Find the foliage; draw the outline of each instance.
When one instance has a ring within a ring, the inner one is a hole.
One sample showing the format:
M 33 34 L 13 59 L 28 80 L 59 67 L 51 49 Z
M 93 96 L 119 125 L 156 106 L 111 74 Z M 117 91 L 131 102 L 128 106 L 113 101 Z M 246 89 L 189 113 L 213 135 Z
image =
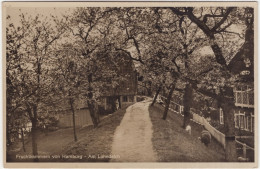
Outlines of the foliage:
M 54 49 L 55 49 L 53 45 L 57 39 L 59 39 L 65 30 L 63 25 L 55 25 L 55 21 L 54 23 L 49 22 L 48 17 L 44 18 L 38 14 L 32 17 L 22 14 L 20 16 L 20 25 L 16 26 L 9 20 L 9 26 L 6 30 L 7 36 L 7 67 L 6 71 L 7 77 L 7 98 L 8 102 L 7 107 L 7 137 L 9 142 L 10 138 L 9 131 L 13 131 L 14 129 L 19 132 L 20 127 L 25 128 L 28 122 L 30 121 L 32 125 L 32 143 L 33 154 L 37 156 L 37 137 L 36 132 L 39 127 L 39 116 L 46 111 L 46 104 L 52 103 L 51 99 L 51 95 L 54 94 L 53 78 L 52 74 L 53 72 L 52 57 Z M 10 19 L 9 15 L 6 19 Z M 9 129 L 10 125 L 13 129 Z
M 7 17 L 6 40 L 7 121 L 7 130 L 16 132 L 29 121 L 36 123 L 39 127 L 44 124 L 55 125 L 56 121 L 51 112 L 58 110 L 69 100 L 78 109 L 76 102 L 82 101 L 90 107 L 94 119 L 98 100 L 107 90 L 115 90 L 128 78 L 120 76 L 120 67 L 125 60 L 125 56 L 134 61 L 136 70 L 143 79 L 143 82 L 148 84 L 152 90 L 162 87 L 167 91 L 175 84 L 181 92 L 187 83 L 199 94 L 195 94 L 194 101 L 207 103 L 213 100 L 220 102 L 219 106 L 226 107 L 232 106 L 234 102 L 232 89 L 239 79 L 228 68 L 229 63 L 244 42 L 245 34 L 248 28 L 244 21 L 246 8 L 224 7 L 149 7 L 145 8 L 135 7 L 114 8 L 110 7 L 90 7 L 84 8 L 80 7 L 73 9 L 72 13 L 65 14 L 60 18 L 54 16 L 44 17 L 39 15 L 29 16 L 21 13 L 19 25 L 13 24 L 9 16 Z M 202 109 L 206 106 L 196 106 Z

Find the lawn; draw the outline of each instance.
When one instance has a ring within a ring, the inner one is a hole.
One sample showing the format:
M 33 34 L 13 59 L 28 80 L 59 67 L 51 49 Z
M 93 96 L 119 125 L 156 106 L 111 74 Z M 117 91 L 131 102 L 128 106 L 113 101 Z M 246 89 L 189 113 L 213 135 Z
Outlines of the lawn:
M 85 132 L 85 137 L 82 138 L 76 143 L 73 142 L 66 147 L 63 151 L 62 153 L 64 154 L 71 155 L 73 154 L 78 155 L 83 155 L 84 158 L 79 162 L 107 162 L 111 159 L 107 158 L 96 158 L 99 156 L 106 155 L 110 155 L 112 146 L 113 138 L 117 126 L 119 126 L 122 119 L 126 111 L 126 108 L 123 109 L 118 111 L 114 113 L 110 116 L 102 120 L 102 121 L 99 127 L 95 129 L 92 128 L 87 130 L 86 134 Z M 65 161 L 80 161 L 78 160 L 71 159 L 69 160 L 62 160 Z
M 201 131 L 203 130 L 203 127 L 197 123 L 191 122 L 191 126 L 192 130 L 190 136 L 182 127 L 183 118 L 182 116 L 171 111 L 168 112 L 168 116 L 166 120 L 162 120 L 163 112 L 164 108 L 159 104 L 155 104 L 152 108 L 150 105 L 149 110 L 150 116 L 153 126 L 153 140 L 152 138 L 153 145 L 158 157 L 159 162 L 219 162 L 224 161 L 224 150 L 220 144 L 216 140 L 212 140 L 208 147 L 201 143 L 199 139 Z
M 92 162 L 99 161 L 109 161 L 109 158 L 102 158 L 98 159 L 94 158 L 88 158 L 89 156 L 108 155 L 111 153 L 111 147 L 115 130 L 120 123 L 126 111 L 126 108 L 119 110 L 101 120 L 101 122 L 98 128 L 93 128 L 93 125 L 82 128 L 77 128 L 77 133 L 78 141 L 74 142 L 73 132 L 73 128 L 59 129 L 59 130 L 47 133 L 39 133 L 38 140 L 38 155 L 50 155 L 51 158 L 46 159 L 40 159 L 40 162 L 45 162 L 72 161 L 83 162 L 88 161 Z M 32 154 L 31 147 L 31 140 L 29 139 L 26 143 L 26 152 L 23 152 L 22 149 L 14 151 L 9 151 L 7 156 L 9 162 L 29 162 L 33 160 L 21 160 L 16 158 L 16 155 L 28 155 Z M 82 159 L 74 159 L 73 157 L 67 158 L 69 156 L 62 156 L 65 155 L 74 155 L 82 156 Z M 52 159 L 52 155 L 57 155 L 57 158 L 53 158 Z

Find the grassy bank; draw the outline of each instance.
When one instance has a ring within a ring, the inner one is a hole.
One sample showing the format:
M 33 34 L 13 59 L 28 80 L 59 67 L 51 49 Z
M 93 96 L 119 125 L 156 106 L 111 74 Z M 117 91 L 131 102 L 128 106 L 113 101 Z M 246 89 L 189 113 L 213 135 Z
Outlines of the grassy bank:
M 72 159 L 66 160 L 68 159 L 62 161 L 69 161 L 90 162 L 106 162 L 110 160 L 109 158 L 103 157 L 101 156 L 106 155 L 110 155 L 112 146 L 113 138 L 117 126 L 119 126 L 122 119 L 126 111 L 126 109 L 122 109 L 114 113 L 110 116 L 102 120 L 99 127 L 95 129 L 91 128 L 88 128 L 85 134 L 85 137 L 79 140 L 78 142 L 69 144 L 63 151 L 62 154 L 70 155 L 74 154 L 75 155 L 80 155 L 84 156 L 82 160 L 76 160 Z
M 182 127 L 183 118 L 182 116 L 171 111 L 168 112 L 168 116 L 166 120 L 163 120 L 162 117 L 164 108 L 160 105 L 156 104 L 152 107 L 149 107 L 149 111 L 151 120 L 153 125 L 153 138 L 152 140 L 154 148 L 157 154 L 158 158 L 160 162 L 217 162 L 224 161 L 224 150 L 220 144 L 215 140 L 213 139 L 207 148 L 204 144 L 202 144 L 198 138 L 203 128 L 201 125 L 191 122 L 191 126 L 192 130 L 190 136 Z
M 39 133 L 37 142 L 38 146 L 38 155 L 47 155 L 51 157 L 46 159 L 42 158 L 41 157 L 40 162 L 56 162 L 60 161 L 77 162 L 83 162 L 88 161 L 92 162 L 99 161 L 108 161 L 108 158 L 89 158 L 89 156 L 108 155 L 111 153 L 111 147 L 114 133 L 117 127 L 120 123 L 126 111 L 126 107 L 122 109 L 117 111 L 101 120 L 101 122 L 98 128 L 93 128 L 93 125 L 82 128 L 76 128 L 77 133 L 78 141 L 74 142 L 73 132 L 73 128 L 59 129 L 59 130 L 47 133 Z M 17 155 L 23 156 L 28 155 L 32 155 L 31 140 L 32 139 L 28 139 L 25 146 L 27 152 L 23 152 L 22 149 L 14 151 L 9 151 L 7 156 L 9 162 L 30 162 L 34 160 L 26 158 L 25 159 L 17 158 Z M 82 159 L 78 158 L 73 158 L 76 156 L 82 157 Z M 73 157 L 67 155 L 74 155 Z M 19 144 L 21 148 L 21 144 L 19 143 Z

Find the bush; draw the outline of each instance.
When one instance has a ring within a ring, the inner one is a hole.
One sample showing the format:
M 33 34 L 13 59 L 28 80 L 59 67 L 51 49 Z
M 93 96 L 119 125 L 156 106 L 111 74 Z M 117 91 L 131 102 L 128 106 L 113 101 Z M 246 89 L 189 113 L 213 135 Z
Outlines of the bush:
M 99 114 L 102 115 L 107 115 L 113 113 L 113 111 L 111 110 L 105 110 L 104 107 L 99 105 L 98 108 Z
M 145 98 L 141 96 L 137 96 L 137 102 L 141 102 L 141 101 L 145 100 Z
M 39 121 L 38 126 L 40 129 L 53 131 L 58 129 L 58 123 L 59 121 L 57 117 L 55 116 L 44 116 L 43 118 L 43 116 L 39 118 L 38 121 L 38 123 Z

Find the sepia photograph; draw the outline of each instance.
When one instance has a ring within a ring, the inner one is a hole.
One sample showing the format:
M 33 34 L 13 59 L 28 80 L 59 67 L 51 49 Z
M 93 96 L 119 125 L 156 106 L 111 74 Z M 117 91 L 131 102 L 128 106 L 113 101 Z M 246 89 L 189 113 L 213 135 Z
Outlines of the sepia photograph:
M 216 2 L 201 3 L 197 2 L 180 3 L 176 2 L 160 3 L 116 2 L 82 2 L 78 3 L 66 2 L 3 2 L 3 57 L 3 100 L 4 160 L 5 166 L 29 167 L 33 165 L 52 167 L 62 163 L 65 167 L 85 166 L 89 164 L 118 165 L 126 163 L 135 166 L 142 164 L 172 167 L 190 165 L 190 167 L 211 166 L 232 166 L 257 167 L 258 163 L 257 106 L 257 48 L 257 2 L 236 3 Z

